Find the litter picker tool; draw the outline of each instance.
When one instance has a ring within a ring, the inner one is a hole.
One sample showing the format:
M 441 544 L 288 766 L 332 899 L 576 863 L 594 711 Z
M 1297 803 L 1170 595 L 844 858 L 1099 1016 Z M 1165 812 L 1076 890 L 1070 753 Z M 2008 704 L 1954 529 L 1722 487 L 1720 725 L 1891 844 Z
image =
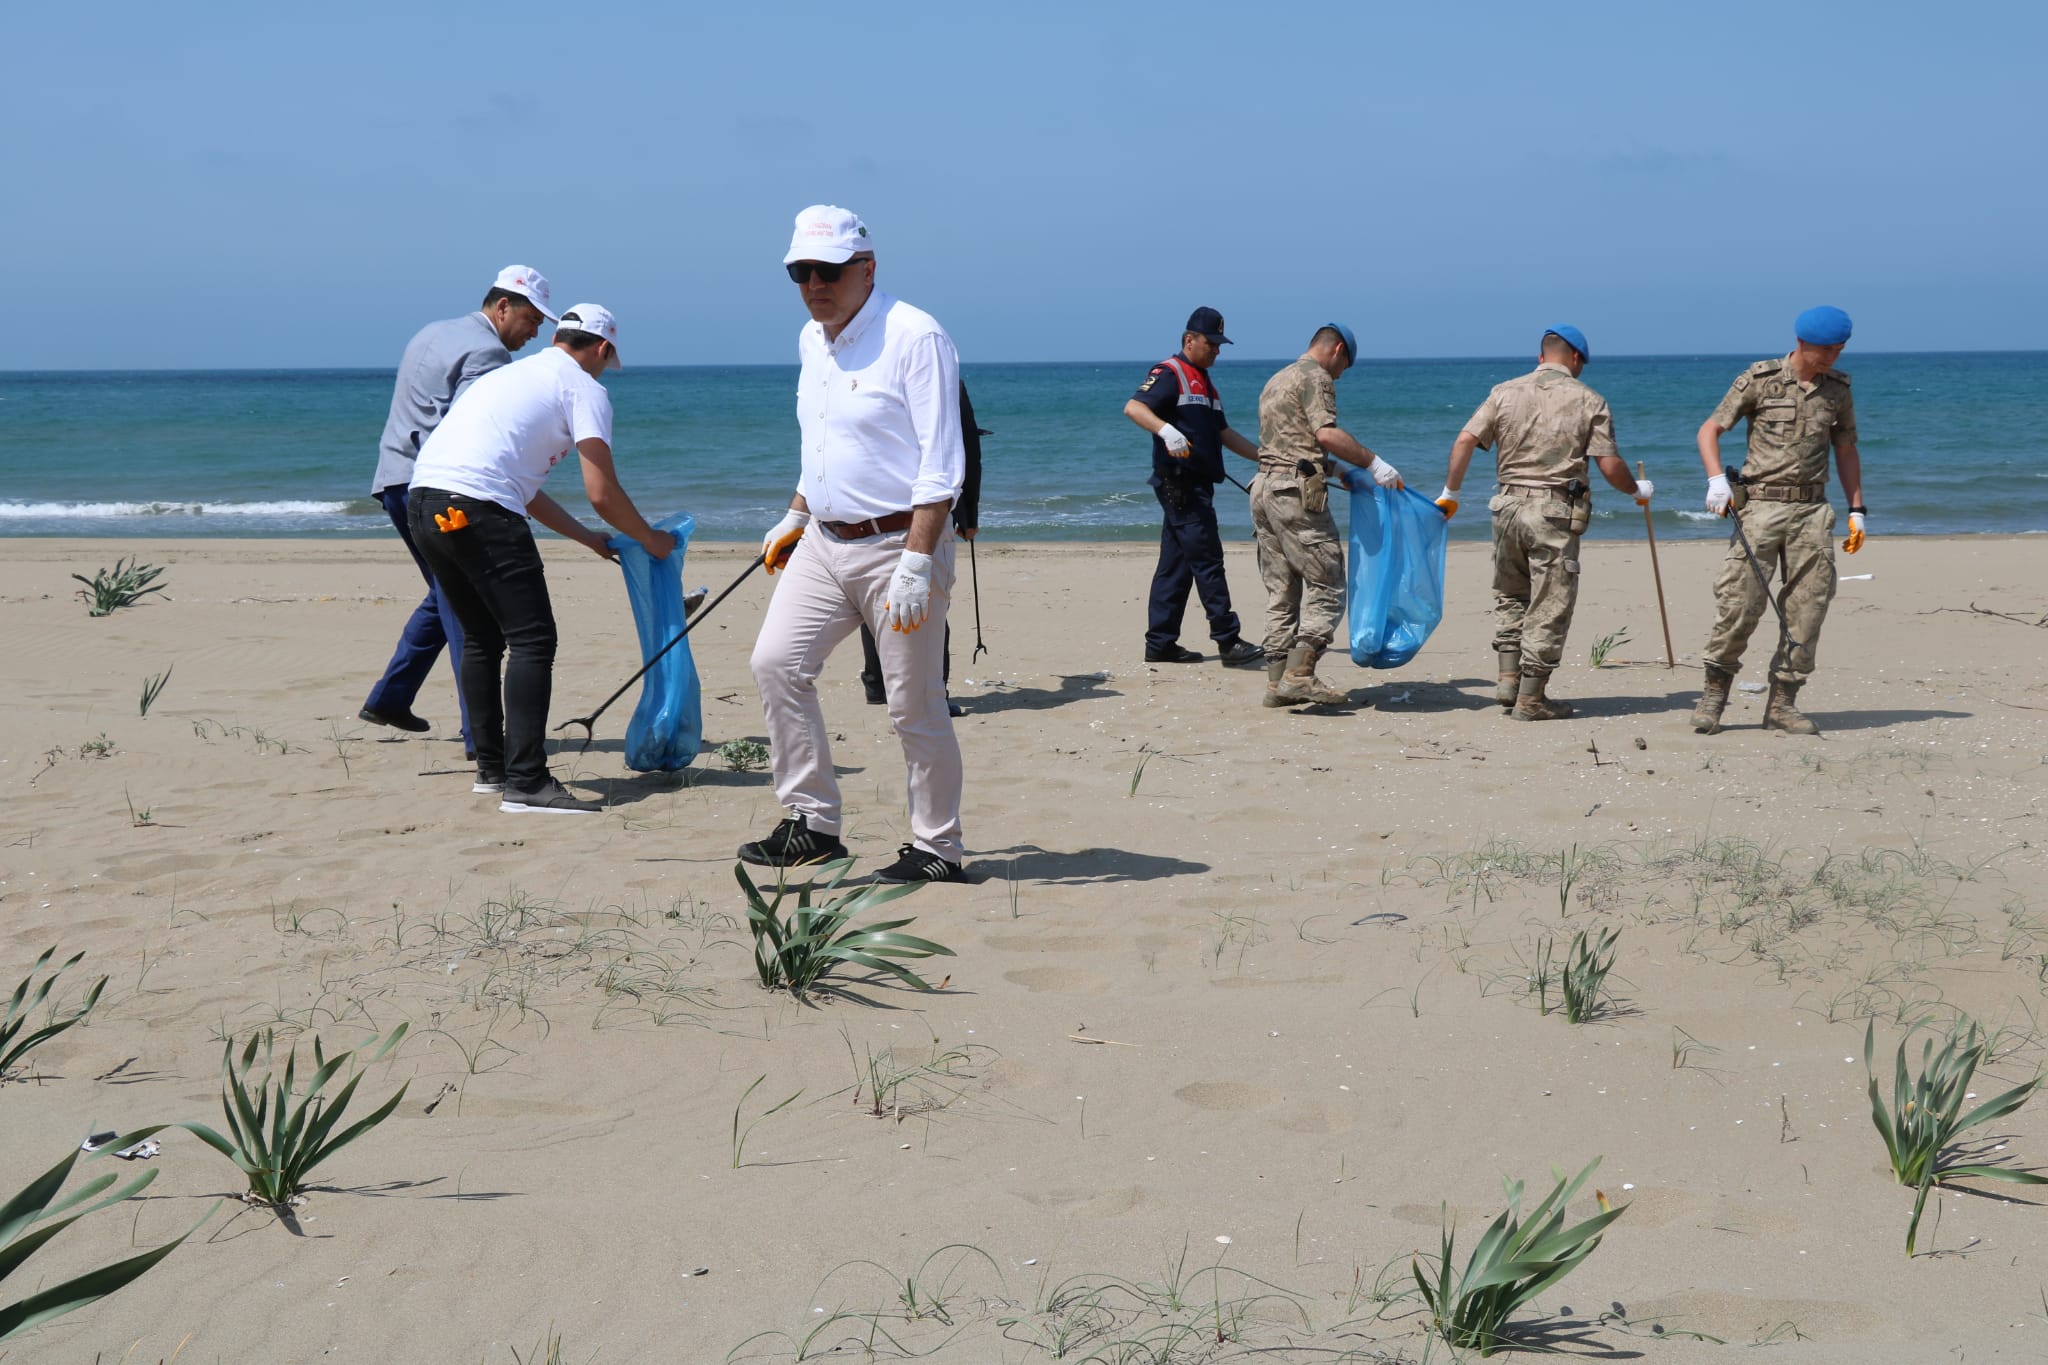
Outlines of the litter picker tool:
M 585 731 L 580 752 L 586 751 L 593 739 L 595 721 L 656 663 L 675 647 L 749 576 L 764 563 L 764 557 L 757 554 L 730 584 L 696 613 L 667 645 L 648 658 L 644 664 L 588 716 L 568 719 L 553 727 L 557 733 L 571 726 L 582 726 Z
M 1770 604 L 1780 623 L 1781 637 L 1786 647 L 1788 657 L 1793 649 L 1805 650 L 1806 646 L 1791 635 L 1789 624 L 1782 606 L 1770 590 L 1768 577 L 1756 556 L 1743 530 L 1740 519 L 1735 510 L 1731 510 L 1727 515 L 1732 524 L 1735 536 L 1756 576 L 1765 599 Z
M 975 556 L 975 539 L 968 539 L 970 562 L 970 571 L 975 620 L 976 641 L 974 649 L 970 656 L 970 663 L 988 649 L 982 638 L 981 610 L 979 598 L 978 575 L 978 563 Z
M 1643 506 L 1649 548 L 1666 651 L 1668 669 L 1675 668 L 1675 659 L 1672 645 L 1654 533 L 1654 525 L 1650 506 L 1646 502 Z M 1638 480 L 1644 478 L 1644 463 L 1638 461 Z

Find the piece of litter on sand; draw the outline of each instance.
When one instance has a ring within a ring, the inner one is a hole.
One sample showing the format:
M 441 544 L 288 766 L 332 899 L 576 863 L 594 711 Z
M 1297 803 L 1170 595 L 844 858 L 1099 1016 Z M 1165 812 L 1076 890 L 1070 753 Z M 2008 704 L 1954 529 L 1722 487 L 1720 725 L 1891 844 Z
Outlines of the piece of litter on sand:
M 1134 1047 L 1141 1045 L 1120 1041 L 1093 1037 L 1080 1034 L 1069 1034 L 1069 1040 L 1079 1043 L 1093 1045 Z
M 1035 1265 L 1039 1262 L 1037 1258 L 1029 1258 L 1022 1263 L 1027 1266 Z
M 1352 921 L 1353 927 L 1377 923 L 1391 924 L 1405 921 L 1406 915 L 1394 912 L 1376 912 Z
M 112 1153 L 116 1158 L 127 1160 L 148 1160 L 160 1154 L 161 1150 L 159 1142 L 152 1137 Z
M 1853 575 L 1842 575 L 1838 577 L 1838 582 L 1859 581 L 1865 581 L 1874 579 L 1874 573 L 1864 573 Z
M 1763 693 L 1766 689 L 1765 684 L 1758 682 L 1744 682 L 1738 684 L 1738 690 L 1747 693 Z
M 117 1138 L 119 1134 L 115 1132 L 91 1133 L 80 1145 L 80 1151 L 91 1152 L 97 1150 Z

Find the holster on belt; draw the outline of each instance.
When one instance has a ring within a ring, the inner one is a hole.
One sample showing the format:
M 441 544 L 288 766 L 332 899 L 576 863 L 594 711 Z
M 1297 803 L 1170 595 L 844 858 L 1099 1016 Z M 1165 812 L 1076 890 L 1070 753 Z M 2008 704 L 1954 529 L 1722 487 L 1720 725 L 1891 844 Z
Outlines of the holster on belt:
M 1589 485 L 1584 480 L 1574 479 L 1565 485 L 1564 491 L 1568 501 L 1568 531 L 1574 537 L 1583 535 L 1589 525 L 1592 509 Z
M 1749 497 L 1746 480 L 1740 468 L 1724 469 L 1730 488 L 1730 511 L 1739 512 L 1745 507 Z
M 1313 513 L 1322 513 L 1328 510 L 1328 481 L 1334 471 L 1331 462 L 1327 459 L 1316 460 L 1300 459 L 1295 462 L 1295 471 L 1300 481 L 1303 509 Z

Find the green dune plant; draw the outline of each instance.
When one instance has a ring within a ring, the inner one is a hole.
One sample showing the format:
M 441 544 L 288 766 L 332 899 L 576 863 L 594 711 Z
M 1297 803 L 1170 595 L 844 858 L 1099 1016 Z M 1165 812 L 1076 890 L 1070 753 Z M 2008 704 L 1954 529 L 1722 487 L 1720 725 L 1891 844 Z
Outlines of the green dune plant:
M 1604 667 L 1610 656 L 1623 645 L 1630 643 L 1629 629 L 1625 626 L 1618 630 L 1599 637 L 1592 642 L 1589 652 L 1591 665 L 1596 668 Z
M 84 1020 L 97 1003 L 108 979 L 102 976 L 90 987 L 83 1001 L 76 1009 L 62 1013 L 53 1009 L 47 1024 L 32 1032 L 27 1031 L 30 1017 L 44 1004 L 59 977 L 82 960 L 84 952 L 76 953 L 36 984 L 36 974 L 50 962 L 56 950 L 54 946 L 42 953 L 11 995 L 4 1015 L 0 1015 L 0 1078 L 5 1080 L 31 1050 Z
M 729 770 L 738 773 L 762 770 L 767 766 L 770 756 L 768 747 L 758 741 L 745 739 L 724 742 L 714 751 L 715 755 L 726 764 Z
M 60 1194 L 80 1154 L 74 1150 L 0 1206 L 0 1283 L 5 1281 L 46 1244 L 85 1216 L 126 1200 L 150 1184 L 160 1172 L 151 1168 L 109 1196 L 88 1204 L 119 1179 L 113 1172 L 98 1177 L 67 1195 Z M 0 1303 L 0 1342 L 61 1316 L 89 1305 L 132 1282 L 175 1251 L 214 1211 L 210 1208 L 197 1224 L 175 1240 L 146 1252 L 39 1289 L 23 1299 Z M 98 1150 L 118 1150 L 145 1136 L 139 1133 L 116 1137 Z
M 89 579 L 76 572 L 70 576 L 86 586 L 74 594 L 87 603 L 89 617 L 105 617 L 120 608 L 134 605 L 145 595 L 164 590 L 156 581 L 164 571 L 162 567 L 144 564 L 123 558 L 110 569 L 102 567 Z
M 224 1048 L 222 1101 L 228 1136 L 198 1123 L 179 1124 L 230 1159 L 249 1179 L 248 1199 L 284 1210 L 302 1190 L 313 1168 L 390 1116 L 406 1093 L 408 1081 L 379 1108 L 347 1128 L 336 1131 L 363 1075 L 357 1070 L 331 1098 L 321 1092 L 356 1055 L 354 1050 L 328 1058 L 317 1035 L 313 1043 L 314 1070 L 301 1091 L 297 1089 L 297 1044 L 291 1046 L 281 1079 L 273 1073 L 274 1031 L 252 1035 L 238 1057 L 231 1039 Z M 405 1035 L 408 1025 L 401 1023 L 388 1034 L 366 1041 L 364 1048 L 377 1045 L 365 1060 L 373 1063 L 388 1054 Z M 263 1060 L 263 1074 L 251 1081 L 259 1049 Z
M 1445 1219 L 1440 1260 L 1434 1276 L 1424 1271 L 1417 1256 L 1411 1263 L 1411 1272 L 1429 1311 L 1431 1328 L 1453 1349 L 1473 1349 L 1488 1357 L 1505 1342 L 1504 1331 L 1509 1316 L 1574 1271 L 1598 1247 L 1604 1231 L 1627 1207 L 1610 1205 L 1603 1193 L 1594 1191 L 1601 1212 L 1576 1224 L 1565 1226 L 1566 1206 L 1600 1164 L 1598 1156 L 1569 1181 L 1559 1174 L 1554 1187 L 1523 1220 L 1520 1210 L 1524 1187 L 1521 1180 L 1506 1184 L 1508 1207 L 1493 1221 L 1474 1248 L 1462 1272 L 1454 1270 L 1455 1235 L 1451 1220 Z
M 1915 1188 L 1918 1193 L 1906 1237 L 1906 1254 L 1912 1257 L 1929 1190 L 1959 1177 L 2026 1184 L 2048 1184 L 2048 1176 L 2002 1165 L 1971 1161 L 1954 1147 L 1955 1141 L 1964 1131 L 2018 1111 L 2048 1077 L 2045 1072 L 1964 1112 L 1972 1079 L 1991 1046 L 1975 1022 L 1965 1017 L 1957 1021 L 1937 1049 L 1934 1036 L 1923 1040 L 1920 1075 L 1909 1078 L 1907 1052 L 1910 1038 L 1901 1042 L 1896 1056 L 1892 1108 L 1886 1109 L 1874 1064 L 1874 1020 L 1867 1025 L 1864 1053 L 1873 1121 L 1888 1150 L 1892 1172 L 1900 1185 Z
M 150 675 L 143 680 L 139 703 L 139 715 L 146 718 L 149 710 L 161 694 L 175 669 L 173 664 L 160 674 Z
M 1560 981 L 1567 1019 L 1573 1023 L 1584 1023 L 1595 1017 L 1607 1002 L 1605 980 L 1613 965 L 1620 930 L 1609 926 L 1590 939 L 1584 929 L 1576 933 Z
M 954 955 L 952 950 L 932 941 L 896 932 L 913 921 L 911 917 L 855 927 L 850 924 L 856 915 L 918 890 L 924 883 L 868 884 L 814 906 L 813 901 L 835 891 L 853 867 L 851 858 L 820 864 L 815 872 L 823 881 L 807 881 L 796 888 L 778 880 L 771 899 L 749 878 L 744 864 L 735 864 L 736 877 L 746 896 L 748 924 L 753 936 L 757 974 L 764 989 L 787 989 L 800 1000 L 840 968 L 855 967 L 882 972 L 922 991 L 934 988 L 898 960 Z M 785 913 L 783 906 L 794 890 L 796 906 Z

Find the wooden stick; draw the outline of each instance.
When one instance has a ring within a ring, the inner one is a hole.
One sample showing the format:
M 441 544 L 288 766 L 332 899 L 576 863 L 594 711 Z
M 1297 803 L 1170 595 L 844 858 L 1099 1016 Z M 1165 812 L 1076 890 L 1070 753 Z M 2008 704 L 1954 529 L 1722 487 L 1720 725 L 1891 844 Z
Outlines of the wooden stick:
M 1658 562 L 1651 509 L 1647 503 L 1643 506 L 1649 548 L 1666 651 L 1668 669 L 1675 668 L 1675 660 L 1661 579 L 1661 572 Z M 1638 479 L 1644 478 L 1644 464 L 1638 461 Z

